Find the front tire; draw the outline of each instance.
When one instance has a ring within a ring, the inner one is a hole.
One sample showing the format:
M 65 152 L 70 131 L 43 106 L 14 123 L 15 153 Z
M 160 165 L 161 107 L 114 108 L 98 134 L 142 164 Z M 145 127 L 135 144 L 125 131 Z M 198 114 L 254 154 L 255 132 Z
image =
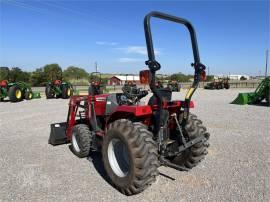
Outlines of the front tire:
M 184 151 L 178 156 L 177 156 L 171 161 L 174 163 L 185 168 L 190 169 L 196 166 L 204 159 L 208 152 L 207 149 L 209 147 L 209 143 L 207 141 L 208 140 L 210 135 L 206 130 L 206 128 L 202 125 L 202 121 L 197 118 L 197 116 L 190 114 L 186 125 L 184 130 L 190 140 L 192 140 L 198 137 L 203 136 L 206 138 L 206 141 L 202 142 L 197 143 L 192 146 Z
M 89 156 L 90 150 L 91 149 L 92 135 L 90 131 L 88 126 L 85 124 L 78 124 L 74 126 L 72 130 L 71 147 L 74 154 L 80 158 L 83 158 Z
M 268 104 L 269 108 L 270 106 L 270 87 L 269 85 L 268 95 L 266 91 L 267 96 L 266 94 L 266 100 Z
M 114 121 L 110 124 L 103 140 L 102 153 L 104 165 L 106 171 L 113 185 L 122 193 L 126 195 L 132 195 L 137 194 L 143 191 L 155 181 L 158 174 L 158 168 L 159 164 L 158 159 L 158 154 L 156 142 L 152 139 L 152 133 L 146 129 L 144 125 L 140 123 L 132 123 L 131 121 L 124 119 Z
M 33 97 L 33 93 L 30 91 L 26 91 L 25 94 L 25 99 L 27 100 L 31 100 Z

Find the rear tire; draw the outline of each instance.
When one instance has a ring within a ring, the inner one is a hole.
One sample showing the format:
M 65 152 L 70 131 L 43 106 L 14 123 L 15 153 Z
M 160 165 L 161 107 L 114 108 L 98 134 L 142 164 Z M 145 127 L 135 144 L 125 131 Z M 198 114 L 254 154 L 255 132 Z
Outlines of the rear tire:
M 191 141 L 192 140 L 203 135 L 207 140 L 203 142 L 200 142 L 196 144 L 184 151 L 178 156 L 177 156 L 171 161 L 174 163 L 180 166 L 185 167 L 188 169 L 190 169 L 196 166 L 204 159 L 208 152 L 207 149 L 209 147 L 209 143 L 206 141 L 208 140 L 210 135 L 206 130 L 206 128 L 202 125 L 202 121 L 196 118 L 198 117 L 190 113 L 188 121 L 185 127 L 185 131 Z
M 95 93 L 94 89 L 92 85 L 90 85 L 88 89 L 88 95 L 94 96 L 95 94 Z
M 9 88 L 8 95 L 11 102 L 17 102 L 22 101 L 23 97 L 23 93 L 19 87 L 20 86 L 15 85 L 13 86 L 12 86 Z
M 46 98 L 49 99 L 54 98 L 55 94 L 53 90 L 51 85 L 47 85 L 45 89 Z
M 103 92 L 102 88 L 95 86 L 90 85 L 88 89 L 88 95 L 89 95 L 93 96 L 103 94 Z
M 153 139 L 152 134 L 142 123 L 132 123 L 131 121 L 124 119 L 114 121 L 110 124 L 103 140 L 102 153 L 104 165 L 106 171 L 113 185 L 122 193 L 126 195 L 132 195 L 137 194 L 143 191 L 155 181 L 158 174 L 158 169 L 159 165 L 158 158 L 158 151 L 156 143 Z
M 89 156 L 91 145 L 92 139 L 92 135 L 90 131 L 88 126 L 85 124 L 78 124 L 74 126 L 72 130 L 71 147 L 74 154 L 80 158 L 83 158 Z

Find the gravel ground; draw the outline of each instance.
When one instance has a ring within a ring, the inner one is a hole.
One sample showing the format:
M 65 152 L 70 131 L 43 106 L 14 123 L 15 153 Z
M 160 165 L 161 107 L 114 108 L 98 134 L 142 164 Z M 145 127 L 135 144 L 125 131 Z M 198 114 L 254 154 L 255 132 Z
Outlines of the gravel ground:
M 54 147 L 47 144 L 50 131 L 50 123 L 66 121 L 68 100 L 57 99 L 53 100 L 40 99 L 18 103 L 0 103 L 0 201 L 109 201 L 182 201 L 270 201 L 270 115 L 270 108 L 262 106 L 243 106 L 227 104 L 237 96 L 239 91 L 254 91 L 254 89 L 233 89 L 216 91 L 198 90 L 194 96 L 196 108 L 192 111 L 200 117 L 211 134 L 209 152 L 205 160 L 197 167 L 188 172 L 180 172 L 170 168 L 160 167 L 160 172 L 176 180 L 160 175 L 152 186 L 140 194 L 129 197 L 123 195 L 106 182 L 99 154 L 95 155 L 93 161 L 78 158 L 72 154 L 67 145 Z M 174 97 L 179 97 L 179 94 L 174 94 Z

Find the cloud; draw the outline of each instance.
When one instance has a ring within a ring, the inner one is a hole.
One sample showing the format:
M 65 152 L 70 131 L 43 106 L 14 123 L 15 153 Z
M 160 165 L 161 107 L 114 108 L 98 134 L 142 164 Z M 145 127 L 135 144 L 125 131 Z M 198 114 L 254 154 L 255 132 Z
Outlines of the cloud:
M 117 50 L 121 50 L 123 51 L 127 54 L 134 54 L 147 55 L 147 50 L 145 46 L 127 46 L 129 47 L 120 48 L 116 48 Z M 159 49 L 155 49 L 155 53 L 156 55 L 160 55 L 161 53 L 161 51 Z
M 102 41 L 96 41 L 96 44 L 99 45 L 113 46 L 120 44 L 117 42 L 112 42 Z
M 125 58 L 120 58 L 119 57 L 118 62 L 123 63 L 129 63 L 140 62 L 145 61 L 143 59 L 139 58 L 133 58 L 123 57 Z

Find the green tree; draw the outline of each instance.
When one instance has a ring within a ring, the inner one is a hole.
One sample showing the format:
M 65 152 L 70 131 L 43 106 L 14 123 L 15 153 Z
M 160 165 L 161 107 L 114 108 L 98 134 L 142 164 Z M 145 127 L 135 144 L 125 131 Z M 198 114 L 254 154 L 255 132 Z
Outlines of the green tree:
M 187 82 L 192 78 L 194 78 L 190 75 L 186 75 L 180 72 L 180 73 L 173 74 L 165 79 L 170 80 L 175 80 L 179 82 Z
M 3 80 L 8 80 L 9 78 L 8 79 L 9 75 L 9 68 L 7 67 L 0 67 L 0 81 Z
M 31 80 L 30 80 L 32 85 L 35 86 L 41 86 L 45 84 L 48 80 L 46 77 L 45 73 L 43 68 L 39 68 L 37 69 L 33 72 L 32 72 L 31 76 Z
M 28 83 L 30 80 L 30 74 L 29 72 L 25 72 L 23 71 L 18 67 L 14 67 L 10 70 L 9 75 L 9 80 L 12 82 L 16 82 L 20 81 Z
M 63 76 L 65 80 L 69 80 L 74 79 L 78 80 L 82 79 L 86 79 L 88 78 L 88 74 L 84 69 L 77 67 L 73 66 L 69 66 L 68 68 L 63 71 Z
M 207 75 L 206 78 L 207 83 L 209 81 L 213 81 L 214 80 L 214 76 L 212 75 Z
M 240 80 L 247 80 L 247 78 L 243 76 L 242 77 L 241 75 Z
M 54 63 L 55 64 L 48 64 L 43 67 L 44 72 L 46 80 L 51 81 L 55 81 L 53 80 L 60 79 L 61 81 L 62 77 L 62 70 L 60 66 L 58 64 Z

